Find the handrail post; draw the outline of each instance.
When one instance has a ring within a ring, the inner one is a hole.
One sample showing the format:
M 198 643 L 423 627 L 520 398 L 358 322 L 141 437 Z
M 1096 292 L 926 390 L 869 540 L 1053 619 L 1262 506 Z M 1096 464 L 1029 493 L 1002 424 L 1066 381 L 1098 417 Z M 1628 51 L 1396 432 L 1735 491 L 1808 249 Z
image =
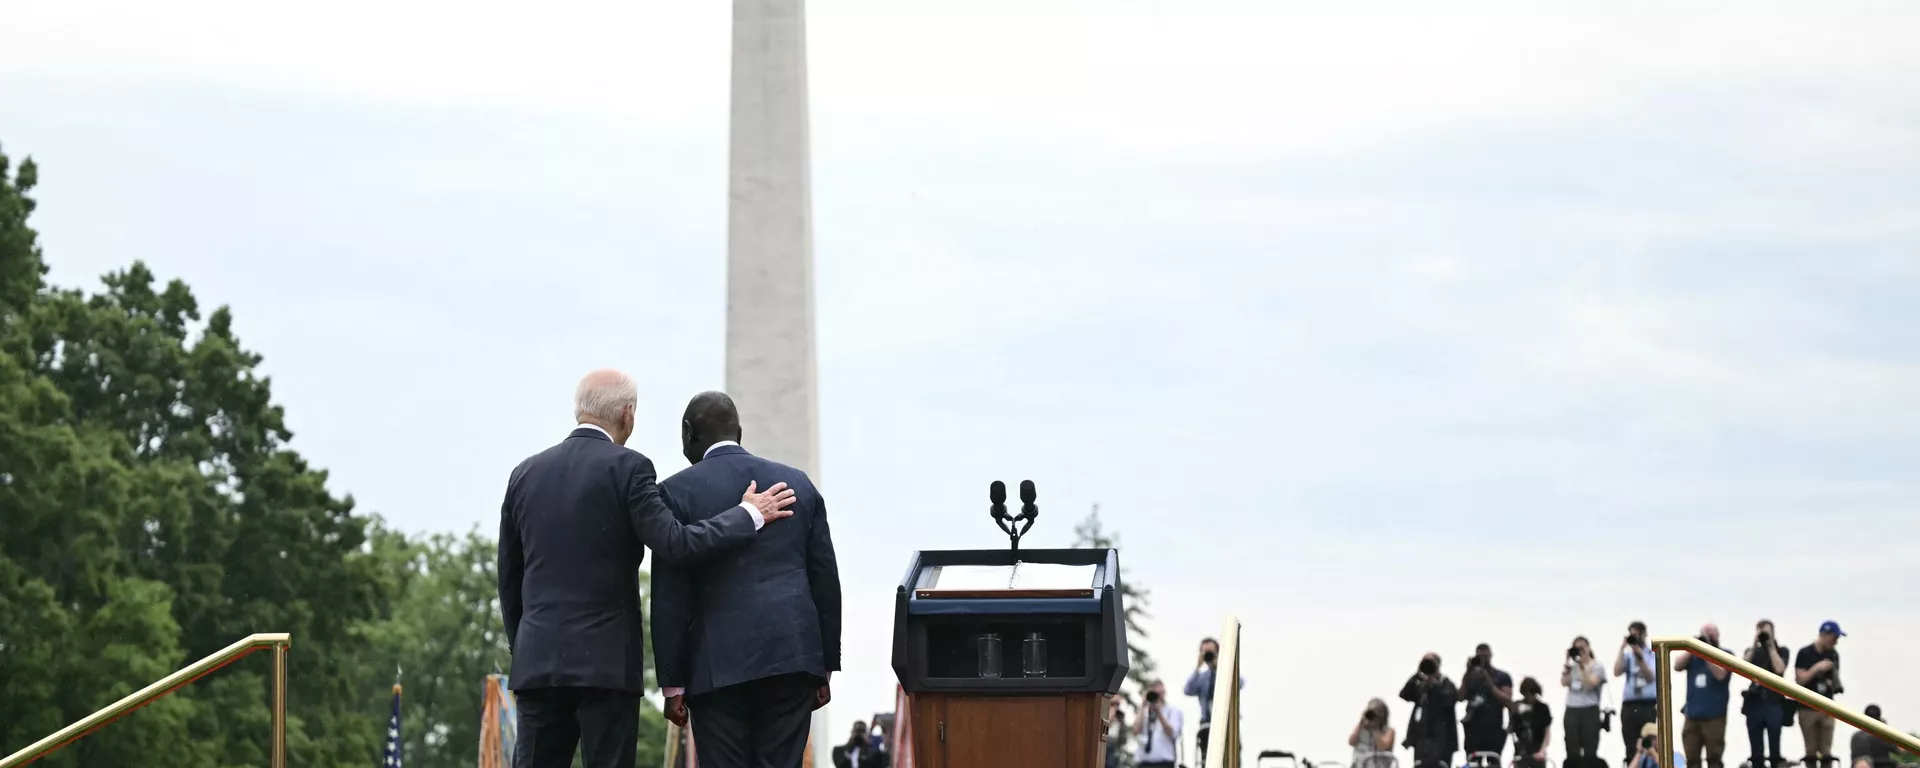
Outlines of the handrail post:
M 287 642 L 279 642 L 274 645 L 273 700 L 272 723 L 271 768 L 286 768 L 286 732 Z
M 1657 720 L 1658 756 L 1660 768 L 1673 768 L 1674 744 L 1672 738 L 1672 679 L 1673 671 L 1671 647 L 1663 643 L 1657 643 Z M 1633 735 L 1634 740 L 1639 735 Z

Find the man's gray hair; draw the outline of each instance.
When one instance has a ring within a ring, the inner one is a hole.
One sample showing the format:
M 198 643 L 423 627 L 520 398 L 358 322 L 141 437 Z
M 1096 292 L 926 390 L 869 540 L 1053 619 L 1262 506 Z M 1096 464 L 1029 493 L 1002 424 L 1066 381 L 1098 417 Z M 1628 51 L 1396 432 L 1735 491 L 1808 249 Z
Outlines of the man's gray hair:
M 621 372 L 609 369 L 591 372 L 579 382 L 575 397 L 575 418 L 582 421 L 590 419 L 608 424 L 619 424 L 626 408 L 637 405 L 637 386 L 631 377 Z

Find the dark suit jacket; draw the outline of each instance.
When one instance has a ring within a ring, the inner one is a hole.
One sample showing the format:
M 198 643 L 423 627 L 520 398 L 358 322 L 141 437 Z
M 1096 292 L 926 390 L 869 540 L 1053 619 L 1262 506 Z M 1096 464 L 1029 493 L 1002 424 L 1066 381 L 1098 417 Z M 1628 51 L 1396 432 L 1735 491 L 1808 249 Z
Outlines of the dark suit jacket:
M 695 564 L 662 557 L 653 568 L 652 617 L 656 671 L 662 687 L 685 687 L 689 696 L 744 682 L 800 671 L 821 677 L 840 668 L 841 598 L 839 578 L 824 502 L 805 472 L 752 455 L 736 445 L 715 447 L 701 462 L 667 479 L 661 486 L 676 514 L 688 521 L 707 519 L 732 486 L 734 499 L 750 480 L 765 488 L 784 481 L 795 493 L 794 516 L 770 523 L 747 547 Z
M 557 445 L 525 460 L 512 472 L 501 511 L 498 564 L 499 594 L 512 660 L 510 687 L 515 690 L 551 687 L 591 687 L 638 693 L 644 690 L 644 632 L 636 577 L 647 547 L 682 558 L 696 558 L 750 543 L 756 535 L 751 515 L 739 506 L 745 479 L 727 501 L 703 509 L 702 523 L 682 525 L 661 499 L 652 462 L 643 455 L 615 444 L 597 429 L 579 428 Z

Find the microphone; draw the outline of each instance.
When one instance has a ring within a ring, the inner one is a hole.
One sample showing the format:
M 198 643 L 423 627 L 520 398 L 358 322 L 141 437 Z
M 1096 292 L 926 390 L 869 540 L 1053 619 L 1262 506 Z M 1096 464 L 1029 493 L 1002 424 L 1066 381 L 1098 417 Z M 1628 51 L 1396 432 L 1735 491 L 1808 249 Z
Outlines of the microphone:
M 1006 516 L 1006 487 L 1003 481 L 996 480 L 991 483 L 989 492 L 991 505 L 990 514 L 997 518 Z
M 1032 480 L 1022 480 L 1020 487 L 1020 498 L 1023 503 L 1022 514 L 1029 517 L 1037 515 L 1037 508 L 1034 503 L 1037 495 L 1035 485 Z

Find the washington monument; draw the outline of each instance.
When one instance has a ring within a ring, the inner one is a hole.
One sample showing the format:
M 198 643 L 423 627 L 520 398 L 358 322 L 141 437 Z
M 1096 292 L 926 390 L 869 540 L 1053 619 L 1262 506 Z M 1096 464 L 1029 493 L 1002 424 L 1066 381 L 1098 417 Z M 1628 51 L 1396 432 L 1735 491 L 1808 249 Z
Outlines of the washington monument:
M 803 0 L 735 0 L 732 33 L 728 233 L 728 287 L 725 389 L 738 405 L 744 434 L 757 455 L 801 469 L 820 482 L 811 239 L 809 112 Z M 831 739 L 825 706 L 814 712 L 811 749 L 814 766 L 828 766 Z

